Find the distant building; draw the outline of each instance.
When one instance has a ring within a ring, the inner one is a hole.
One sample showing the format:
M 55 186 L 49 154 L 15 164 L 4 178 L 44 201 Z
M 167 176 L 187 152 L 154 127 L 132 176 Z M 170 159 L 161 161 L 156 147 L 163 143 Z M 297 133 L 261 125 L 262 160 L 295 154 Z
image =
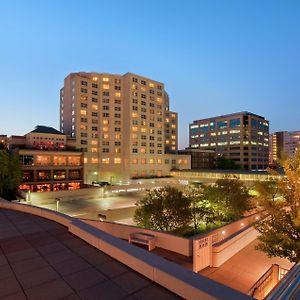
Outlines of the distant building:
M 211 150 L 206 150 L 190 148 L 186 148 L 188 149 L 178 151 L 179 154 L 190 155 L 191 157 L 191 169 L 211 169 L 215 167 L 216 155 L 215 151 Z
M 9 147 L 8 146 L 8 139 L 7 135 L 0 135 L 0 144 L 5 148 Z
M 185 169 L 190 169 L 190 156 L 177 156 L 178 142 L 177 113 L 169 110 L 169 99 L 163 83 L 131 73 L 127 73 L 123 75 L 102 73 L 89 73 L 82 72 L 69 74 L 65 79 L 60 94 L 60 128 L 63 133 L 76 139 L 76 147 L 84 152 L 85 176 L 86 182 L 102 180 L 117 182 L 135 177 L 158 176 L 168 175 L 172 168 Z
M 83 184 L 83 156 L 81 152 L 70 149 L 67 144 L 67 137 L 52 127 L 42 126 L 37 126 L 36 129 L 23 136 L 11 136 L 9 139 L 9 147 L 12 152 L 20 158 L 22 169 L 22 184 L 18 187 L 22 190 L 39 191 L 37 192 L 49 191 L 79 189 Z
M 192 148 L 206 150 L 214 150 L 217 156 L 222 156 L 232 160 L 238 165 L 242 167 L 246 170 L 264 170 L 268 167 L 269 155 L 269 122 L 263 117 L 246 111 L 208 118 L 195 121 L 189 125 L 189 131 L 190 147 Z
M 296 151 L 296 150 L 300 148 L 300 131 L 279 131 L 281 132 L 276 132 L 270 135 L 270 163 L 271 165 L 275 165 L 279 163 L 282 158 L 290 156 L 293 156 Z

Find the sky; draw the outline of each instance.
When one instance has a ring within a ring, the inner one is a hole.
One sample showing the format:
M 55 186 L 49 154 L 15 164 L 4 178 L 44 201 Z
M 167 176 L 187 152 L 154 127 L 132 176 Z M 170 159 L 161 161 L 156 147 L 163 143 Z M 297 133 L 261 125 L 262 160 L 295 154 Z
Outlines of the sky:
M 188 124 L 194 120 L 241 111 L 249 111 L 263 116 L 270 121 L 270 131 L 300 130 L 300 0 L 267 1 L 250 0 L 198 0 L 176 1 L 167 0 L 137 1 L 133 0 L 95 1 L 56 0 L 46 1 L 0 1 L 0 134 L 15 135 L 24 135 L 38 125 L 46 125 L 59 128 L 59 91 L 66 76 L 73 71 L 121 73 L 131 72 L 163 82 L 170 97 L 171 110 L 179 112 L 179 140 L 180 148 L 188 147 Z

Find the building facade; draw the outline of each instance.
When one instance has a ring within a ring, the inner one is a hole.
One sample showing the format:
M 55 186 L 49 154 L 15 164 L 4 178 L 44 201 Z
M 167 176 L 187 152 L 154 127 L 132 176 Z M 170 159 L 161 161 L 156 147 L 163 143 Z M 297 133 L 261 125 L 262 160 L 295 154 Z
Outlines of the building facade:
M 264 170 L 268 167 L 269 155 L 269 122 L 263 117 L 246 111 L 209 118 L 195 121 L 189 125 L 189 139 L 191 148 L 206 150 L 214 150 L 217 156 L 222 156 L 233 161 L 244 169 L 253 171 Z
M 42 126 L 37 126 L 36 129 L 23 136 L 11 136 L 9 139 L 9 148 L 13 154 L 18 156 L 21 162 L 22 174 L 22 184 L 18 187 L 22 190 L 27 190 L 41 192 L 46 191 L 67 190 L 78 189 L 82 187 L 83 183 L 83 156 L 82 152 L 71 150 L 67 144 L 67 137 L 52 127 Z
M 300 131 L 279 131 L 281 132 L 276 132 L 270 135 L 270 165 L 273 165 L 280 164 L 280 160 L 286 157 L 289 157 L 294 155 L 296 151 L 300 148 Z
M 174 165 L 178 168 L 186 169 L 190 168 L 190 157 L 180 157 L 176 156 L 178 140 L 177 113 L 169 111 L 169 100 L 163 83 L 131 73 L 121 75 L 101 73 L 81 73 L 70 73 L 64 80 L 64 86 L 60 92 L 60 131 L 76 139 L 76 147 L 84 152 L 85 180 L 88 183 L 99 180 L 108 180 L 112 182 L 127 180 L 132 177 L 161 176 L 167 175 Z M 174 157 L 170 159 L 165 153 L 174 153 Z
M 216 159 L 216 155 L 215 151 L 211 150 L 206 150 L 191 148 L 187 148 L 187 149 L 178 151 L 179 154 L 188 155 L 192 156 L 191 157 L 191 170 L 208 169 L 213 169 L 215 166 Z

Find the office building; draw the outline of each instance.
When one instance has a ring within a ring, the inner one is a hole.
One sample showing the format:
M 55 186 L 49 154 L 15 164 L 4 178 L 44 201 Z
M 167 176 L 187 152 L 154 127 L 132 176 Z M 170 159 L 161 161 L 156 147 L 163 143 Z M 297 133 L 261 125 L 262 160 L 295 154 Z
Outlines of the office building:
M 169 100 L 163 83 L 131 73 L 121 75 L 102 73 L 70 73 L 64 80 L 64 86 L 60 92 L 60 131 L 76 139 L 76 147 L 84 152 L 85 180 L 88 183 L 99 180 L 107 180 L 113 183 L 135 177 L 160 176 L 168 175 L 171 168 L 186 169 L 190 168 L 190 157 L 176 156 L 178 139 L 177 134 L 177 113 L 169 111 Z
M 280 164 L 280 160 L 286 157 L 288 157 L 293 156 L 296 151 L 296 150 L 300 148 L 300 131 L 279 131 L 281 132 L 276 132 L 270 135 L 270 164 L 273 165 Z
M 246 111 L 208 118 L 195 121 L 189 125 L 189 131 L 190 147 L 192 148 L 215 151 L 217 156 L 222 156 L 233 161 L 244 169 L 247 170 L 265 170 L 268 166 L 269 144 L 269 122 L 263 117 Z

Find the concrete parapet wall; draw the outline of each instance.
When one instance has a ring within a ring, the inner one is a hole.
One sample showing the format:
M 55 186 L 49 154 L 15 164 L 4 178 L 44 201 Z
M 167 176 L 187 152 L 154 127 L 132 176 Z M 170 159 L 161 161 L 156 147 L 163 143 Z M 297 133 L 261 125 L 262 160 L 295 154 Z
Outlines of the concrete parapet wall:
M 217 244 L 212 247 L 212 266 L 214 267 L 218 267 L 224 263 L 238 252 L 241 250 L 258 237 L 259 233 L 259 232 L 252 227 L 249 227 L 230 239 L 224 241 Z
M 203 277 L 188 270 L 140 248 L 132 245 L 82 221 L 56 212 L 23 204 L 16 203 L 0 200 L 0 208 L 10 209 L 24 212 L 40 216 L 57 222 L 66 226 L 70 232 L 129 267 L 164 287 L 186 299 L 205 299 L 209 300 L 218 299 L 253 299 L 245 295 L 232 289 L 207 278 Z
M 156 246 L 171 251 L 181 254 L 185 256 L 192 256 L 192 240 L 185 238 L 166 233 L 138 227 L 122 224 L 89 220 L 82 220 L 84 222 L 102 230 L 116 237 L 123 239 L 128 240 L 130 233 L 141 232 L 153 235 L 156 237 Z

